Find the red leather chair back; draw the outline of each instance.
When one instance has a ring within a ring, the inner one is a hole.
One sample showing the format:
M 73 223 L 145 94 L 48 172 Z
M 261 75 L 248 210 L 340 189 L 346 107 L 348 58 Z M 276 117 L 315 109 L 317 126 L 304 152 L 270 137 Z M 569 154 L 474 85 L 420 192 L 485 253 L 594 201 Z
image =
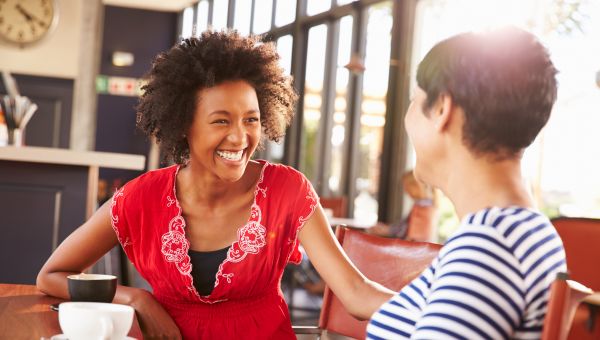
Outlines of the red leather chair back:
M 332 210 L 333 217 L 344 218 L 348 217 L 347 210 L 347 198 L 344 196 L 337 197 L 320 197 L 320 203 L 323 208 L 327 208 Z
M 552 220 L 552 223 L 555 227 L 563 242 L 567 259 L 567 267 L 571 278 L 590 288 L 595 291 L 600 291 L 600 219 L 560 217 Z
M 350 259 L 365 276 L 391 289 L 398 291 L 412 280 L 420 275 L 437 255 L 442 245 L 423 242 L 415 242 L 398 239 L 386 238 L 367 234 L 361 231 L 344 227 L 338 227 L 336 231 L 337 238 Z M 325 290 L 322 309 L 319 322 L 320 328 L 357 339 L 364 339 L 366 335 L 366 328 L 368 321 L 359 321 L 347 313 L 340 301 L 327 286 Z
M 600 247 L 598 243 L 600 239 L 600 219 L 562 217 L 552 219 L 552 223 L 555 227 L 563 242 L 567 259 L 567 267 L 571 278 L 595 291 L 600 291 Z M 585 340 L 600 339 L 600 313 L 591 316 L 590 308 L 583 304 L 577 309 L 568 338 L 575 340 Z M 591 330 L 588 326 L 591 321 L 596 325 Z
M 586 297 L 593 292 L 590 289 L 572 280 L 567 280 L 567 274 L 561 273 L 553 283 L 551 287 L 549 300 L 542 333 L 542 340 L 566 340 L 579 303 Z

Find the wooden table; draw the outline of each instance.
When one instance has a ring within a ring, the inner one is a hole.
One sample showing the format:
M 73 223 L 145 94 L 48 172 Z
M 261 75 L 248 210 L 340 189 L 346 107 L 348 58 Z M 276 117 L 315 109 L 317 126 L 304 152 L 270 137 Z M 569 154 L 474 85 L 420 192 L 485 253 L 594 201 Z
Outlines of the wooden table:
M 43 338 L 49 338 L 55 335 L 62 333 L 58 320 L 58 313 L 50 309 L 51 304 L 62 302 L 65 300 L 45 295 L 32 285 L 0 284 L 0 337 L 3 339 L 28 339 L 37 340 Z M 138 339 L 144 339 L 136 319 L 128 336 Z

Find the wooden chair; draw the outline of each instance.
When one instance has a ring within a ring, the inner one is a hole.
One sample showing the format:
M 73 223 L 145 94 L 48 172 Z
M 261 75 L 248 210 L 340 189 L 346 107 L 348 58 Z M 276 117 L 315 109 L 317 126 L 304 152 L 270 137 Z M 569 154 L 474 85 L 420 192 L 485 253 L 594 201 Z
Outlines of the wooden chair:
M 320 203 L 323 208 L 330 209 L 332 210 L 333 217 L 344 218 L 348 217 L 347 208 L 347 198 L 344 196 L 337 197 L 320 197 Z
M 432 243 L 407 241 L 400 239 L 386 238 L 367 234 L 361 231 L 344 227 L 337 227 L 336 235 L 342 247 L 356 267 L 367 277 L 391 289 L 398 291 L 415 278 L 425 269 L 438 254 L 441 245 Z M 297 334 L 319 334 L 325 330 L 358 339 L 364 339 L 366 335 L 366 328 L 368 321 L 360 321 L 348 314 L 339 300 L 327 286 L 325 292 L 318 327 L 294 327 Z
M 593 291 L 577 282 L 569 279 L 567 273 L 559 273 L 556 278 L 551 287 L 546 316 L 545 316 L 542 336 L 541 340 L 566 340 L 577 308 L 581 301 L 587 296 L 593 293 Z
M 600 257 L 600 247 L 598 243 L 600 239 L 600 219 L 564 217 L 552 219 L 552 223 L 555 227 L 563 242 L 567 259 L 567 267 L 571 278 L 595 291 L 600 291 L 600 272 L 598 264 Z M 598 308 L 584 303 L 578 307 L 572 325 L 569 339 L 584 340 L 600 339 L 600 315 Z

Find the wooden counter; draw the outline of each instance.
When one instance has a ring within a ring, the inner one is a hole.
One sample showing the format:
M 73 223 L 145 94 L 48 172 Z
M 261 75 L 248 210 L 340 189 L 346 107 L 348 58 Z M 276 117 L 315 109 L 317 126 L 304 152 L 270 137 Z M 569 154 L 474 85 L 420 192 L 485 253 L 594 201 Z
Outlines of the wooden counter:
M 61 241 L 90 217 L 96 207 L 99 168 L 112 168 L 144 171 L 145 157 L 141 155 L 131 155 L 101 152 L 87 152 L 53 148 L 29 147 L 0 147 L 0 234 L 0 283 L 11 283 L 34 284 L 37 273 L 45 261 Z
M 39 163 L 87 166 L 135 170 L 143 170 L 145 166 L 145 157 L 141 155 L 136 155 L 102 152 L 77 151 L 65 149 L 35 147 L 0 147 L 0 160 Z

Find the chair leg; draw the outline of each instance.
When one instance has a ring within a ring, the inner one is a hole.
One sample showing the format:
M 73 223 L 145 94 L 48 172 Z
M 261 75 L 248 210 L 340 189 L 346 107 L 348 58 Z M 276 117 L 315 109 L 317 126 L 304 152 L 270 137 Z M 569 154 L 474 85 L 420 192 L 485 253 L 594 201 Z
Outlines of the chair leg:
M 587 304 L 589 309 L 589 317 L 586 323 L 586 327 L 588 331 L 593 332 L 594 328 L 595 328 L 596 318 L 598 315 L 598 307 L 590 304 Z

